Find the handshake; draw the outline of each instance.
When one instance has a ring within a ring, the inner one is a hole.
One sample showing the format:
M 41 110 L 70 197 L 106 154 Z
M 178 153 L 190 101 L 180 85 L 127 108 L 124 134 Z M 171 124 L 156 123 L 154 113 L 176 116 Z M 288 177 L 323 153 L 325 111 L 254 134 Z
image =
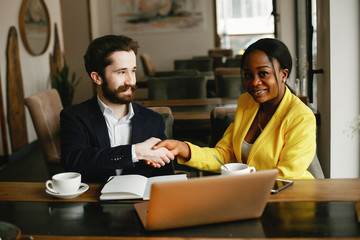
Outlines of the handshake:
M 165 140 L 161 141 L 160 139 L 152 137 L 145 141 L 144 142 L 135 144 L 135 152 L 138 159 L 146 161 L 146 163 L 156 168 L 159 168 L 170 162 L 172 160 L 174 160 L 175 156 L 179 156 L 183 158 L 188 160 L 190 157 L 190 149 L 188 145 L 184 142 L 179 141 L 175 140 Z

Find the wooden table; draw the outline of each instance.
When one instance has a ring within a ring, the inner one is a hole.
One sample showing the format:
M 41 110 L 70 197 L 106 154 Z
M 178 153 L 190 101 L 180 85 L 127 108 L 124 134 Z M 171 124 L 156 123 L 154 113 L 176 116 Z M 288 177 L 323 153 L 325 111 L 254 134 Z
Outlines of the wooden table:
M 360 238 L 360 224 L 356 221 L 355 212 L 355 201 L 360 200 L 360 179 L 318 179 L 316 180 L 295 180 L 293 185 L 277 194 L 271 195 L 263 215 L 260 219 L 233 222 L 188 228 L 151 232 L 146 232 L 142 227 L 133 208 L 133 201 L 99 202 L 99 196 L 102 185 L 98 184 L 91 184 L 88 191 L 76 198 L 66 200 L 54 198 L 45 193 L 45 183 L 29 182 L 0 182 L 0 221 L 8 221 L 23 229 L 23 237 L 30 235 L 39 240 L 95 239 L 104 240 L 135 239 L 139 240 L 146 239 L 158 240 L 165 239 L 217 239 L 230 238 L 243 239 L 244 232 L 252 232 L 247 238 L 272 238 L 277 239 L 316 238 L 320 237 L 324 239 L 344 238 L 349 239 Z
M 313 180 L 295 180 L 293 185 L 278 193 L 270 196 L 269 202 L 298 201 L 356 201 L 360 200 L 360 179 L 317 179 Z M 0 201 L 42 201 L 51 202 L 55 201 L 60 202 L 98 202 L 102 185 L 100 184 L 89 184 L 89 190 L 83 194 L 76 198 L 67 200 L 55 198 L 49 195 L 45 191 L 45 183 L 39 182 L 0 182 Z

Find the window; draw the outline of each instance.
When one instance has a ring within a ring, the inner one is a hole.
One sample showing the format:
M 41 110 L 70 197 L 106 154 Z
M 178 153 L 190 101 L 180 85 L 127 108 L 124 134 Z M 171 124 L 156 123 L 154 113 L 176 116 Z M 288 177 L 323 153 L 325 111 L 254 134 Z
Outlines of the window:
M 241 55 L 250 44 L 261 38 L 268 37 L 275 38 L 275 33 L 274 16 L 272 15 L 273 9 L 273 0 L 216 0 L 216 19 L 217 25 L 218 47 L 223 48 L 232 48 L 235 54 Z
M 316 70 L 317 47 L 316 10 L 316 0 L 297 0 L 296 3 L 297 11 L 296 9 L 297 21 L 297 56 L 295 64 L 297 74 L 296 76 L 297 80 L 297 84 L 296 90 L 300 95 L 307 96 L 312 107 L 316 109 L 317 105 L 317 78 L 316 74 L 322 73 L 322 70 Z

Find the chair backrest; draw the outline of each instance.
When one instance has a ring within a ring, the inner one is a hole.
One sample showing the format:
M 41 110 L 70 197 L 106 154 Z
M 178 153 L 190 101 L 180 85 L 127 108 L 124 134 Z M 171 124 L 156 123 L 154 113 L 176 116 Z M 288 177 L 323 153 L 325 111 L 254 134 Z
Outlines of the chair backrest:
M 211 130 L 211 136 L 210 143 L 209 147 L 214 147 L 221 138 L 228 127 L 234 120 L 236 109 L 236 107 L 215 107 L 212 111 L 210 116 Z M 322 179 L 324 178 L 324 174 L 318 158 L 316 152 L 315 155 L 310 165 L 307 170 L 317 179 Z
M 194 69 L 181 69 L 183 70 L 166 71 L 159 71 L 154 73 L 153 77 L 163 77 L 180 76 L 201 76 L 200 72 L 198 70 Z
M 54 89 L 53 89 L 35 94 L 25 99 L 25 105 L 28 107 L 34 126 L 36 132 L 43 152 L 45 156 L 46 161 L 56 163 L 60 163 L 60 112 L 63 108 L 58 92 Z
M 156 70 L 152 62 L 150 55 L 146 53 L 144 53 L 140 55 L 140 58 L 143 66 L 144 72 L 144 73 L 146 76 L 150 76 L 155 74 Z
M 313 178 L 320 179 L 324 179 L 325 177 L 319 160 L 316 153 L 315 154 L 315 155 L 308 169 L 308 171 L 315 177 Z
M 236 107 L 216 107 L 211 111 L 210 118 L 211 128 L 210 143 L 209 147 L 214 147 L 221 138 L 228 127 L 234 120 L 235 113 L 236 111 Z
M 240 67 L 229 68 L 223 67 L 221 68 L 216 68 L 215 71 L 215 75 L 241 75 L 241 72 Z
M 204 76 L 173 76 L 171 77 L 150 77 L 148 80 L 148 95 L 150 100 L 157 100 L 180 99 L 197 99 L 206 98 L 207 94 L 206 86 L 207 80 Z
M 216 96 L 219 97 L 238 97 L 242 94 L 246 92 L 246 90 L 243 84 L 240 73 L 240 68 L 219 68 L 215 69 L 215 84 Z
M 193 59 L 212 59 L 213 65 L 213 71 L 217 68 L 223 67 L 224 63 L 223 65 L 223 56 L 220 56 L 217 55 L 213 56 L 194 56 Z
M 225 49 L 217 48 L 215 49 L 209 49 L 208 51 L 208 55 L 211 56 L 220 56 L 229 57 L 233 56 L 233 50 L 231 49 Z
M 241 58 L 227 57 L 225 61 L 224 67 L 231 68 L 240 68 L 241 62 Z
M 171 110 L 170 107 L 150 107 L 148 108 L 160 114 L 161 114 L 164 120 L 165 124 L 165 133 L 168 139 L 173 137 L 173 126 L 174 118 Z
M 174 68 L 175 70 L 190 69 L 195 69 L 201 72 L 209 72 L 213 71 L 213 59 L 211 58 L 198 58 L 194 59 L 180 59 L 174 60 Z

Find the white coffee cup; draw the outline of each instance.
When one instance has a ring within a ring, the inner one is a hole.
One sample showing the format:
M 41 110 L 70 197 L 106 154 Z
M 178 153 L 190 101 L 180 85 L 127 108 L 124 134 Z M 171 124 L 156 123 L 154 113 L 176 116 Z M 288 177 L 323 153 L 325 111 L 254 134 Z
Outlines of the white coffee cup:
M 52 175 L 52 180 L 47 180 L 46 182 L 46 186 L 47 190 L 54 193 L 65 194 L 69 194 L 77 192 L 80 186 L 81 182 L 81 174 L 74 172 L 63 172 L 65 173 L 60 173 L 53 176 Z
M 240 163 L 229 163 L 224 165 L 227 167 L 221 166 L 221 174 L 224 175 L 230 175 L 247 174 L 251 173 L 256 172 L 256 171 L 255 167 L 251 167 L 246 164 Z

